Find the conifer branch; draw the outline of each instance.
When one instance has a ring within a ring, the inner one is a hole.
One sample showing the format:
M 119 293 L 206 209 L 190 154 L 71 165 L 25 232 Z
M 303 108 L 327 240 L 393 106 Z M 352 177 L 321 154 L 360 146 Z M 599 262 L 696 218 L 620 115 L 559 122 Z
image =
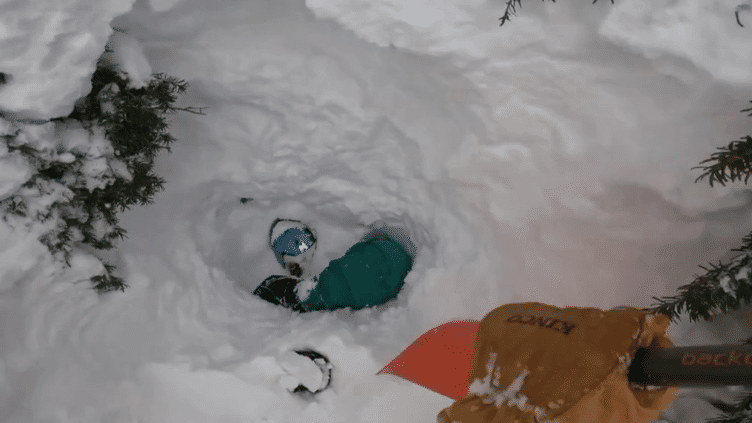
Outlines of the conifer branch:
M 128 285 L 124 283 L 123 279 L 113 275 L 113 271 L 117 268 L 114 265 L 104 264 L 105 270 L 103 274 L 92 277 L 91 280 L 94 284 L 94 289 L 101 293 L 111 292 L 117 290 L 124 292 Z
M 201 107 L 197 108 L 193 107 L 189 107 L 185 108 L 174 108 L 171 110 L 180 111 L 184 111 L 195 114 L 201 115 L 205 115 L 205 113 L 203 113 L 203 109 L 207 108 L 205 107 Z
M 737 309 L 746 304 L 752 302 L 752 285 L 750 281 L 750 271 L 752 267 L 752 233 L 743 238 L 743 246 L 730 250 L 742 253 L 735 256 L 726 264 L 709 264 L 710 268 L 699 266 L 707 272 L 701 276 L 695 275 L 692 283 L 678 287 L 679 295 L 662 299 L 652 297 L 659 302 L 650 308 L 655 312 L 669 316 L 673 322 L 683 311 L 688 311 L 691 321 L 696 321 L 701 317 L 706 320 L 712 320 L 713 315 Z
M 744 27 L 741 22 L 739 18 L 739 11 L 744 10 L 749 10 L 751 6 L 748 4 L 742 4 L 738 6 L 737 7 L 735 13 L 736 18 L 737 22 L 740 27 Z
M 707 422 L 710 423 L 749 423 L 752 418 L 752 392 L 748 391 L 738 395 L 732 404 L 715 401 L 710 403 L 723 412 L 724 416 L 715 417 Z
M 729 143 L 728 146 L 718 148 L 718 152 L 713 153 L 709 159 L 704 160 L 699 164 L 712 163 L 711 165 L 693 167 L 692 169 L 702 169 L 705 171 L 694 182 L 701 181 L 704 177 L 709 176 L 709 182 L 712 188 L 714 182 L 718 182 L 723 186 L 728 182 L 744 181 L 746 185 L 752 173 L 752 137 L 746 136 L 740 140 Z
M 508 0 L 506 6 L 505 14 L 499 18 L 500 22 L 500 27 L 504 25 L 507 21 L 511 20 L 510 13 L 513 15 L 516 13 L 516 5 L 521 6 L 521 0 Z M 556 0 L 551 0 L 554 1 Z

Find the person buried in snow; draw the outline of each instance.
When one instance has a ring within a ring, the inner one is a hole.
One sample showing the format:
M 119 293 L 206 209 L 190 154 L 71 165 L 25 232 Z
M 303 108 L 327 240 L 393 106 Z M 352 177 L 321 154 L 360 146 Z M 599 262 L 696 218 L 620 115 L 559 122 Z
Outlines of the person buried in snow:
M 300 312 L 305 312 L 349 308 L 356 310 L 383 304 L 396 297 L 404 284 L 404 279 L 412 267 L 416 249 L 406 232 L 402 229 L 387 226 L 381 221 L 370 226 L 371 230 L 341 257 L 330 262 L 326 269 L 317 276 L 308 277 L 306 271 L 317 245 L 316 232 L 298 220 L 276 219 L 270 230 L 269 243 L 278 262 L 290 274 L 269 276 L 254 290 L 254 294 L 267 301 Z

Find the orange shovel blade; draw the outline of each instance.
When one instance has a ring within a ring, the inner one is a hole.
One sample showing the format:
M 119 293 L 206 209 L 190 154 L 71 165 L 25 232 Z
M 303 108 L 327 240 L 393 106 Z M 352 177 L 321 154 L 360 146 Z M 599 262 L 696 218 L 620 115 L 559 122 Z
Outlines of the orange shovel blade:
M 416 340 L 377 374 L 393 374 L 453 399 L 464 397 L 467 393 L 477 330 L 480 322 L 472 321 L 455 321 L 444 324 L 428 331 Z

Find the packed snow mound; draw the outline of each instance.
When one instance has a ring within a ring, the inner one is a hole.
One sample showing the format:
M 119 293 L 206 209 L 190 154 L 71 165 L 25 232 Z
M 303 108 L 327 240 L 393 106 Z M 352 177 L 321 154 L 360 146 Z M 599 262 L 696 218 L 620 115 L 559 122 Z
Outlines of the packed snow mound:
M 701 2 L 693 0 L 642 0 L 627 2 L 618 2 L 601 26 L 600 33 L 615 43 L 624 44 L 643 53 L 647 58 L 654 59 L 664 55 L 673 55 L 690 61 L 695 65 L 709 72 L 715 79 L 729 83 L 746 84 L 752 82 L 749 70 L 752 66 L 752 49 L 750 49 L 750 40 L 752 36 L 752 10 L 749 0 L 734 2 L 716 0 Z
M 384 47 L 391 46 L 431 55 L 449 54 L 476 59 L 489 58 L 489 51 L 499 46 L 499 38 L 512 40 L 509 44 L 519 46 L 543 41 L 546 35 L 541 22 L 519 12 L 515 21 L 521 24 L 514 30 L 499 34 L 497 18 L 485 19 L 489 16 L 502 16 L 505 3 L 492 3 L 480 0 L 467 1 L 454 3 L 441 0 L 419 0 L 407 2 L 399 0 L 306 0 L 306 5 L 319 19 L 333 19 L 365 41 Z
M 108 0 L 93 2 L 86 0 L 50 0 L 18 1 L 0 0 L 0 71 L 10 76 L 9 81 L 0 87 L 0 109 L 37 118 L 49 118 L 66 116 L 72 111 L 75 100 L 90 92 L 90 79 L 95 70 L 97 60 L 102 53 L 112 31 L 110 24 L 113 18 L 129 11 L 136 0 Z
M 574 20 L 562 22 L 562 15 L 579 13 L 565 9 L 570 7 L 579 9 L 581 14 L 597 13 L 596 6 L 589 3 L 563 5 L 546 2 L 541 6 L 546 10 L 544 16 L 538 16 L 537 5 L 525 2 L 524 8 L 519 7 L 511 20 L 500 31 L 497 19 L 504 14 L 507 2 L 491 3 L 477 0 L 452 4 L 439 0 L 419 0 L 408 2 L 393 0 L 306 0 L 306 6 L 319 18 L 333 19 L 362 39 L 380 46 L 393 46 L 421 53 L 457 55 L 471 60 L 499 57 L 498 52 L 512 46 L 519 48 L 544 44 L 555 50 L 566 50 L 588 40 L 590 31 L 575 28 Z M 685 60 L 706 71 L 719 81 L 742 84 L 752 83 L 749 70 L 752 65 L 752 51 L 749 47 L 752 23 L 752 8 L 750 0 L 740 2 L 681 0 L 640 0 L 606 5 L 607 12 L 598 29 L 599 35 L 616 44 L 628 46 L 649 59 L 659 59 L 663 55 Z M 677 74 L 676 67 L 657 64 L 664 73 Z M 531 55 L 538 49 L 531 49 Z
M 107 63 L 126 75 L 130 81 L 130 86 L 134 88 L 141 88 L 146 87 L 151 79 L 152 69 L 147 59 L 144 54 L 143 48 L 139 41 L 117 29 L 112 35 L 108 43 L 109 51 L 102 55 L 102 59 Z
M 149 4 L 152 10 L 156 12 L 162 12 L 167 11 L 173 8 L 181 2 L 181 0 L 149 0 Z

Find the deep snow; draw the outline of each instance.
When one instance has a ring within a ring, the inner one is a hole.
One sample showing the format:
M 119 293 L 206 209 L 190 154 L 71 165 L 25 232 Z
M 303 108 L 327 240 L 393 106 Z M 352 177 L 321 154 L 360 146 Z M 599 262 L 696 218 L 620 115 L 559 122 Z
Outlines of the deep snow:
M 752 195 L 741 186 L 711 188 L 690 169 L 719 147 L 752 131 L 749 118 L 739 112 L 751 98 L 750 10 L 739 12 L 744 29 L 735 22 L 736 4 L 721 1 L 541 2 L 526 0 L 510 22 L 498 28 L 504 1 L 201 1 L 193 0 L 28 2 L 0 0 L 0 71 L 12 76 L 0 90 L 0 110 L 15 118 L 44 119 L 67 114 L 90 87 L 87 82 L 111 33 L 114 59 L 141 84 L 151 71 L 184 78 L 191 85 L 180 104 L 207 107 L 205 116 L 178 113 L 172 120 L 174 153 L 160 155 L 156 171 L 169 181 L 153 205 L 126 212 L 120 221 L 130 237 L 105 258 L 118 266 L 130 289 L 98 297 L 87 281 L 102 265 L 81 253 L 67 270 L 60 269 L 36 239 L 41 229 L 14 228 L 0 222 L 0 385 L 1 423 L 56 422 L 430 422 L 452 401 L 411 383 L 375 373 L 424 331 L 453 319 L 480 318 L 496 306 L 509 302 L 539 301 L 558 306 L 650 306 L 653 296 L 673 295 L 705 263 L 725 257 L 752 228 L 749 217 Z M 398 301 L 372 310 L 292 315 L 248 294 L 267 276 L 281 271 L 265 241 L 275 217 L 299 218 L 317 231 L 319 243 L 312 267 L 318 272 L 360 238 L 377 218 L 409 229 L 418 248 L 418 257 Z M 312 402 L 291 396 L 284 388 L 285 351 L 306 346 L 325 353 L 335 366 L 331 388 Z M 668 332 L 677 345 L 730 342 L 750 336 L 748 310 L 691 325 L 686 318 Z M 665 415 L 668 422 L 702 422 L 716 410 L 696 397 L 701 393 L 729 398 L 730 390 L 685 390 Z M 31 170 L 0 149 L 0 193 L 6 197 L 25 181 Z M 28 124 L 27 131 L 41 138 L 74 135 Z

